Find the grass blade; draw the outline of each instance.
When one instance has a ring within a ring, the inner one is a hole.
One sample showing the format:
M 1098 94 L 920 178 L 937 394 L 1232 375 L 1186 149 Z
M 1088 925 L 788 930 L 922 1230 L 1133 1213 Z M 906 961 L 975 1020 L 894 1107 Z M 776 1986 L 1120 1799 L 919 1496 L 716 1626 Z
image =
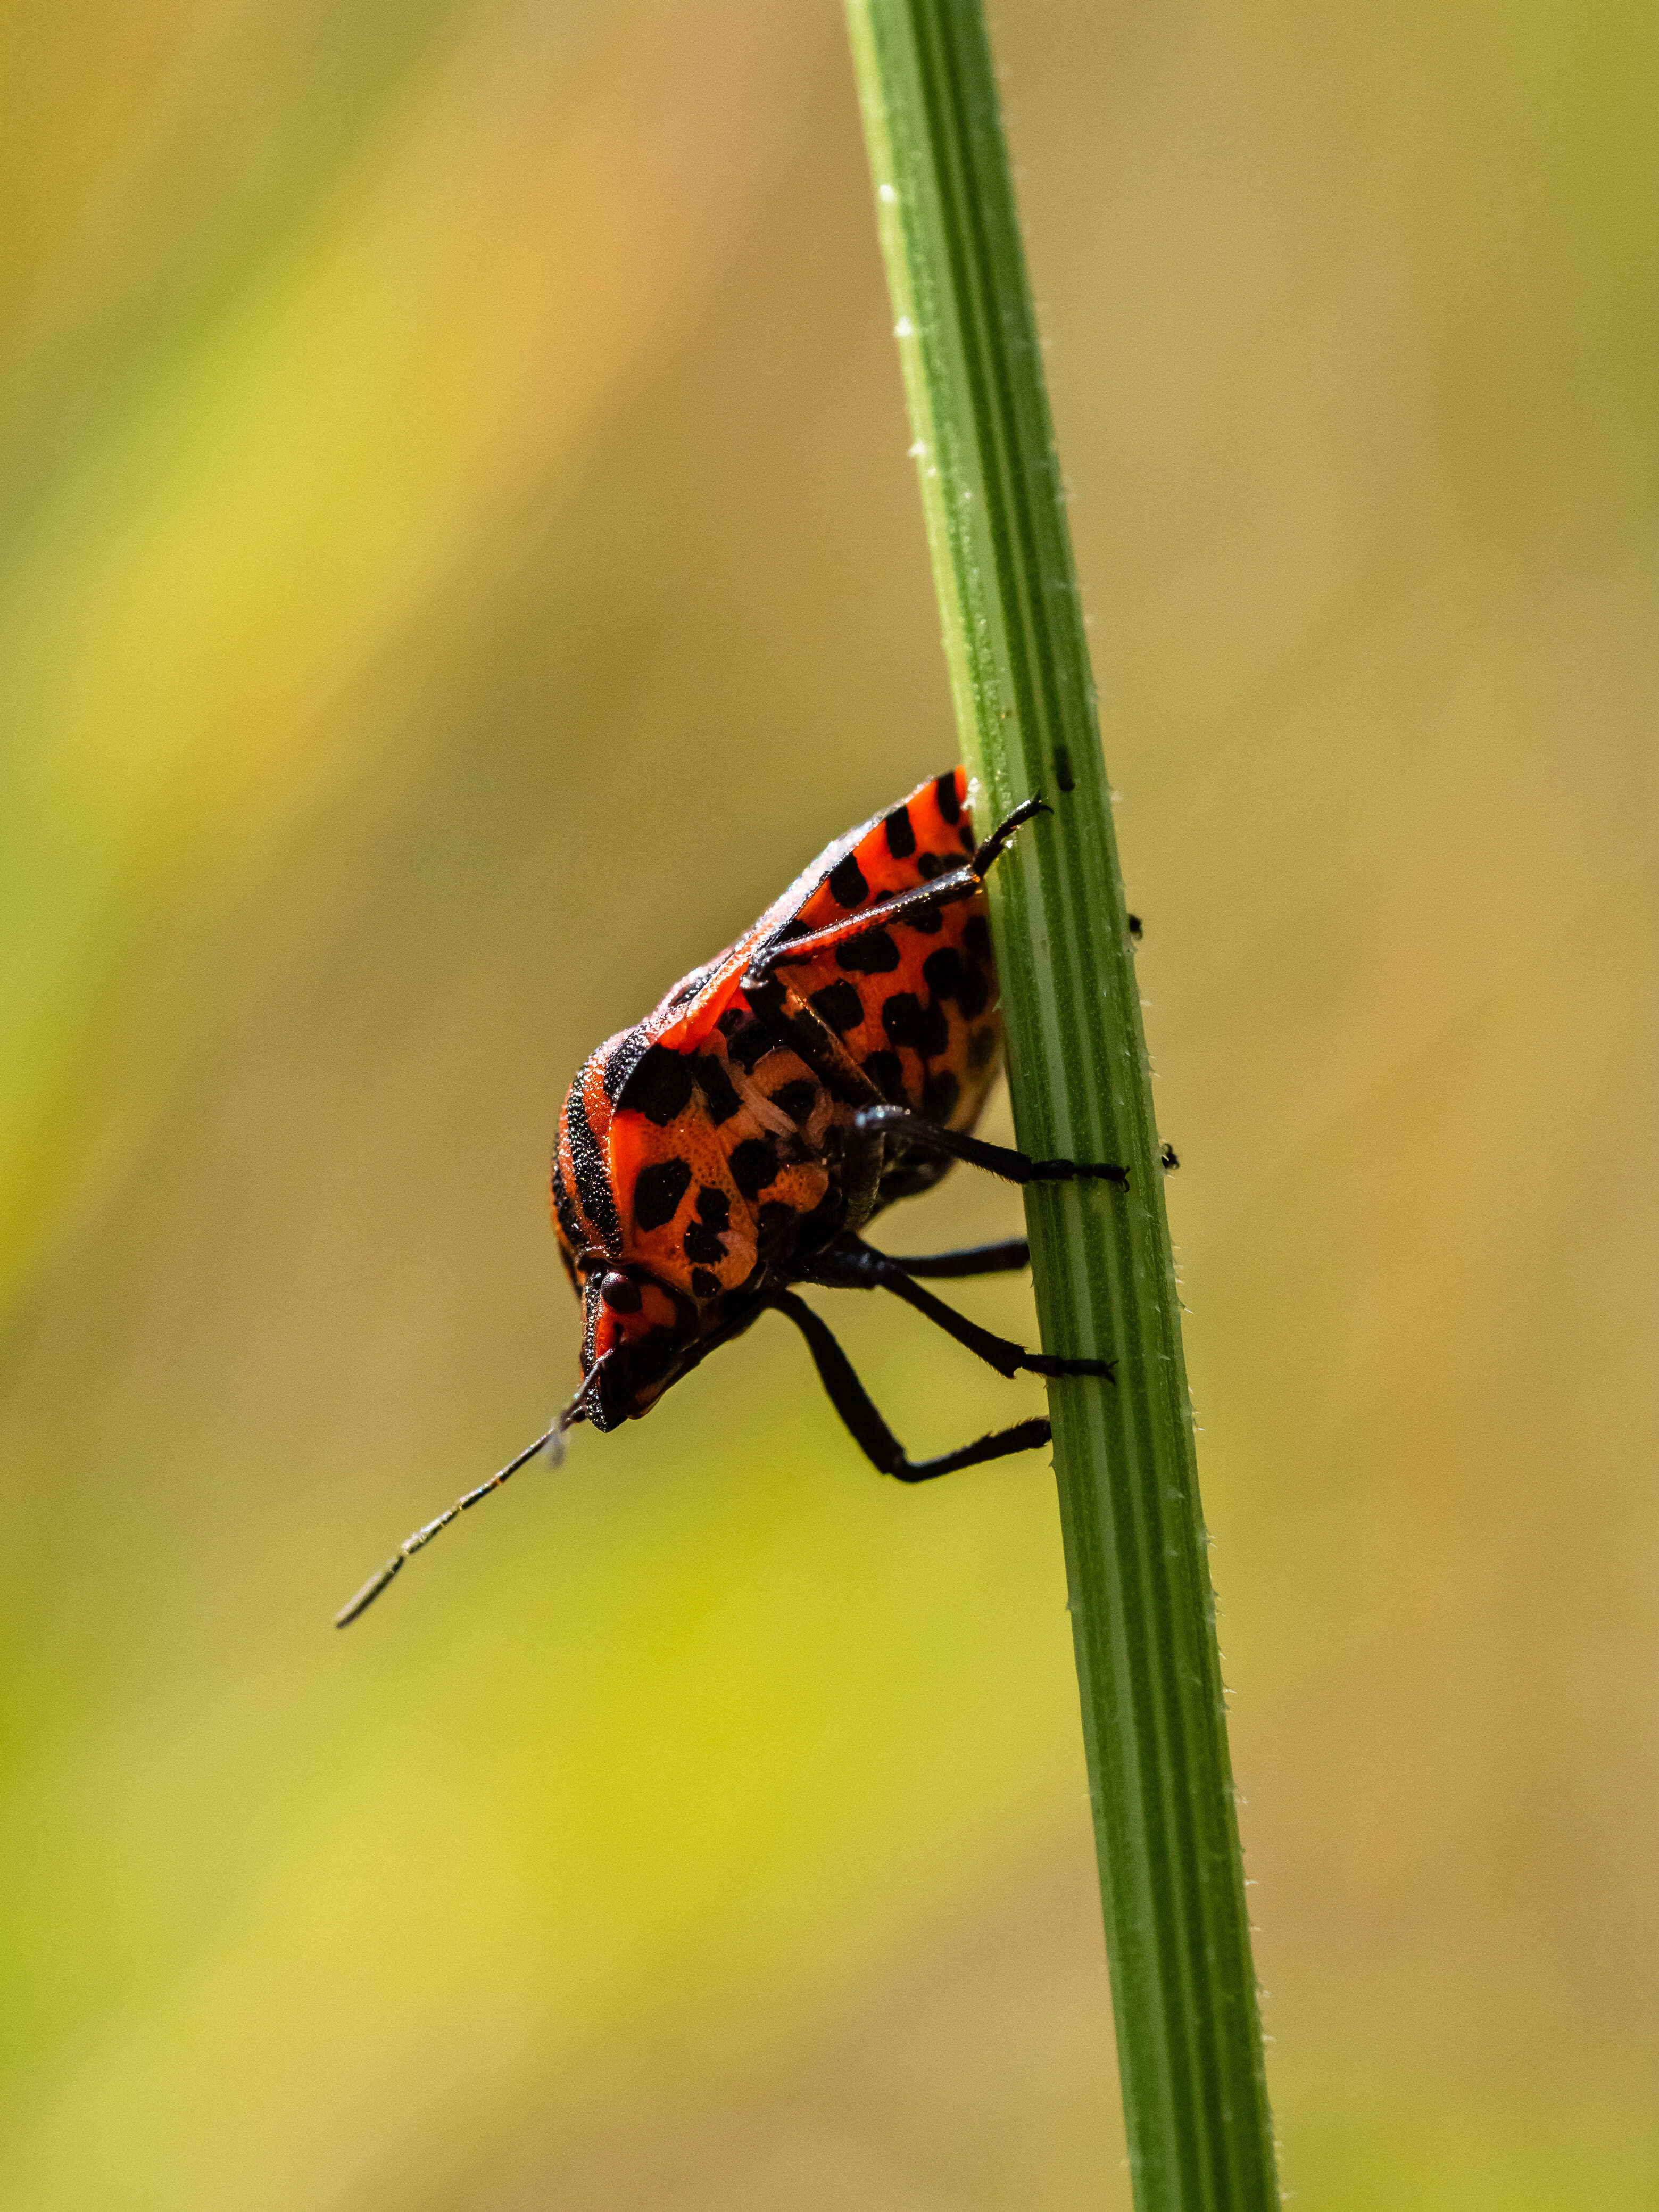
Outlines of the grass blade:
M 1027 1209 L 1042 1343 L 1048 1351 L 1115 1358 L 1117 1387 L 1071 1379 L 1048 1389 L 1134 2197 L 1140 2212 L 1255 2212 L 1279 2201 L 1212 1595 L 1148 1065 L 1060 477 L 980 0 L 848 0 L 851 34 L 957 713 L 982 824 L 1040 793 L 1055 813 L 1022 834 L 991 877 L 993 927 L 1003 989 L 1015 1126 L 1028 1152 L 1125 1163 L 1130 1185 L 1031 1188 Z

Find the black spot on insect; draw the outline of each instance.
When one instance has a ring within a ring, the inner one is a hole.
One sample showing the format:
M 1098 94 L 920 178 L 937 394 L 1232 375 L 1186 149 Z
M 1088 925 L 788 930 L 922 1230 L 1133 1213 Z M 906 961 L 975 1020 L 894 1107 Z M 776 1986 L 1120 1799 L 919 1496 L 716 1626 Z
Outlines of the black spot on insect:
M 620 1272 L 606 1273 L 600 1284 L 599 1293 L 605 1304 L 612 1311 L 628 1313 L 638 1311 L 643 1301 L 639 1285 Z
M 621 1243 L 621 1225 L 608 1176 L 605 1159 L 587 1120 L 580 1078 L 568 1097 L 566 1116 L 578 1200 L 608 1249 L 615 1249 Z
M 696 1213 L 702 1222 L 714 1230 L 723 1231 L 730 1225 L 730 1201 L 727 1194 L 717 1188 L 704 1186 L 699 1192 L 696 1205 Z
M 821 1094 L 821 1086 L 811 1078 L 802 1078 L 785 1084 L 772 1094 L 772 1103 L 799 1123 L 809 1118 Z
M 933 853 L 928 852 L 921 854 L 917 862 L 918 872 L 925 880 L 933 880 L 945 869 L 947 864 Z
M 883 1027 L 890 1042 L 896 1046 L 915 1046 L 920 1024 L 921 1007 L 920 1000 L 913 993 L 894 993 L 884 1002 L 881 1012 Z
M 964 1018 L 974 1021 L 984 1010 L 990 997 L 990 986 L 984 970 L 978 967 L 964 969 L 957 993 L 957 1002 Z
M 930 1071 L 924 1088 L 922 1111 L 930 1119 L 942 1125 L 948 1124 L 959 1103 L 960 1089 L 957 1077 L 947 1069 Z
M 890 1042 L 896 1047 L 908 1047 L 926 1057 L 936 1055 L 945 1051 L 949 1038 L 948 1020 L 942 1008 L 930 1002 L 925 1006 L 914 994 L 900 992 L 889 996 L 882 1009 L 883 1025 Z
M 964 977 L 960 952 L 953 946 L 944 946 L 928 955 L 923 963 L 922 976 L 929 990 L 937 1000 L 951 1000 L 957 996 Z
M 969 1040 L 969 1062 L 970 1072 L 976 1075 L 982 1072 L 995 1056 L 998 1048 L 998 1032 L 994 1025 L 987 1024 L 973 1030 Z
M 1063 793 L 1069 793 L 1075 788 L 1075 780 L 1068 749 L 1064 744 L 1058 744 L 1054 747 L 1053 757 L 1055 776 L 1060 791 Z
M 672 1219 L 691 1181 L 691 1170 L 684 1159 L 672 1158 L 651 1164 L 641 1171 L 635 1184 L 634 1218 L 636 1230 L 648 1231 L 659 1228 Z
M 721 1294 L 722 1286 L 718 1277 L 704 1267 L 695 1267 L 691 1272 L 690 1286 L 694 1296 L 704 1301 L 712 1299 Z
M 856 1025 L 864 1018 L 863 1002 L 855 987 L 846 981 L 837 981 L 812 994 L 810 1004 L 826 1025 L 838 1035 Z
M 763 1139 L 746 1139 L 734 1147 L 728 1164 L 733 1181 L 744 1199 L 753 1200 L 766 1186 L 775 1181 L 780 1170 L 778 1159 L 770 1143 Z
M 964 926 L 963 938 L 964 950 L 973 960 L 981 965 L 992 965 L 993 955 L 988 924 L 983 914 L 969 915 Z
M 674 1120 L 690 1103 L 693 1090 L 693 1070 L 688 1055 L 653 1043 L 628 1075 L 615 1099 L 617 1109 L 639 1112 L 657 1127 L 664 1127 Z
M 718 1267 L 726 1257 L 725 1248 L 720 1235 L 704 1222 L 694 1219 L 687 1227 L 683 1242 L 683 1249 L 687 1260 L 704 1267 Z
M 727 1034 L 728 1054 L 747 1074 L 774 1047 L 775 1040 L 767 1024 L 752 1018 L 748 1018 Z
M 884 828 L 888 852 L 892 858 L 901 860 L 909 858 L 915 852 L 916 843 L 915 833 L 907 806 L 902 804 L 884 817 Z
M 1160 1146 L 1160 1162 L 1165 1172 L 1178 1170 L 1181 1162 L 1171 1144 L 1166 1141 Z
M 783 1024 L 787 1042 L 793 1044 L 799 1056 L 809 1066 L 816 1066 L 833 1040 L 816 1012 L 798 1005 Z
M 964 823 L 958 830 L 958 841 L 964 853 L 970 854 L 975 850 L 975 840 L 971 828 Z
M 954 770 L 941 775 L 937 778 L 934 787 L 935 799 L 940 814 L 945 822 L 953 826 L 958 822 L 961 810 L 957 793 Z
M 944 926 L 944 915 L 935 906 L 915 908 L 902 917 L 907 927 L 921 933 L 931 935 L 939 933 Z
M 836 965 L 847 971 L 860 974 L 890 973 L 899 966 L 899 955 L 895 941 L 888 930 L 873 928 L 863 932 L 838 946 L 836 951 Z
M 722 1060 L 716 1054 L 698 1054 L 691 1063 L 696 1080 L 702 1091 L 711 1122 L 718 1127 L 737 1112 L 740 1101 Z
M 1133 912 L 1127 914 L 1127 920 L 1129 933 L 1133 940 L 1138 944 L 1141 941 L 1144 933 L 1144 928 L 1141 918 Z
M 842 908 L 850 909 L 860 905 L 869 896 L 869 885 L 854 854 L 848 854 L 830 874 L 828 879 L 828 886 L 831 895 Z
M 862 1062 L 863 1072 L 884 1098 L 892 1103 L 902 1098 L 902 1067 L 897 1055 L 891 1051 L 879 1050 L 867 1055 Z

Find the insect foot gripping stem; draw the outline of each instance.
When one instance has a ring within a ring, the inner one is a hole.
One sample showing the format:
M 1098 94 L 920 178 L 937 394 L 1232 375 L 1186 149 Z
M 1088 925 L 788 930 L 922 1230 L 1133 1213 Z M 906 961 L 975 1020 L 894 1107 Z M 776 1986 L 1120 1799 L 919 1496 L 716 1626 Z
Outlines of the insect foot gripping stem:
M 1039 793 L 1016 806 L 976 848 L 968 864 L 972 874 L 982 881 L 994 861 L 1018 830 L 1039 814 L 1048 815 L 1053 811 Z
M 1021 1186 L 1032 1182 L 1100 1179 L 1124 1187 L 1128 1183 L 1128 1170 L 1119 1164 L 1082 1163 L 1064 1158 L 1037 1161 L 1012 1148 L 997 1146 L 941 1127 L 908 1109 L 892 1104 L 862 1108 L 853 1119 L 858 1133 L 879 1133 L 975 1165 Z
M 911 1461 L 877 1408 L 828 1325 L 793 1292 L 783 1291 L 771 1303 L 802 1333 L 833 1407 L 860 1449 L 878 1471 L 911 1485 L 1042 1446 L 1051 1440 L 1051 1426 L 1046 1419 L 1034 1419 L 982 1437 L 967 1445 L 931 1459 Z
M 981 837 L 974 823 L 967 771 L 958 764 L 927 780 L 833 842 L 723 953 L 691 969 L 648 1015 L 601 1043 L 576 1073 L 560 1113 L 549 1187 L 559 1252 L 584 1316 L 581 1387 L 548 1434 L 408 1539 L 337 1616 L 342 1627 L 355 1620 L 434 1537 L 582 1421 L 603 1431 L 648 1413 L 671 1385 L 775 1305 L 805 1334 L 832 1401 L 862 1449 L 884 1471 L 910 1483 L 1042 1445 L 1050 1436 L 1046 1420 L 1026 1420 L 933 1459 L 912 1462 L 886 1427 L 823 1322 L 789 1289 L 800 1280 L 884 1291 L 1002 1374 L 1038 1373 L 1070 1392 L 1114 1380 L 1109 1359 L 1031 1352 L 958 1314 L 915 1280 L 1006 1272 L 1028 1263 L 1026 1240 L 1012 1237 L 969 1251 L 891 1259 L 860 1246 L 854 1234 L 891 1202 L 929 1189 L 954 1157 L 1018 1182 L 1127 1178 L 1121 1167 L 1031 1158 L 969 1136 L 995 1082 L 1003 1045 L 1000 994 L 984 878 L 1019 830 L 1049 809 L 1033 796 Z
M 750 951 L 746 982 L 759 986 L 775 966 L 790 965 L 846 947 L 856 939 L 904 923 L 930 929 L 937 926 L 927 919 L 946 905 L 981 898 L 987 873 L 1017 831 L 1039 814 L 1052 814 L 1052 809 L 1037 795 L 1017 806 L 981 842 L 957 856 L 957 864 L 909 886 L 883 893 L 878 906 L 802 934 L 790 921 Z M 868 886 L 860 872 L 859 897 L 865 896 Z M 959 833 L 964 840 L 972 835 L 963 825 Z M 960 800 L 956 821 L 961 823 Z
M 979 1326 L 916 1282 L 899 1262 L 852 1237 L 830 1247 L 804 1270 L 801 1278 L 833 1288 L 886 1289 L 1006 1378 L 1024 1371 L 1048 1377 L 1093 1376 L 1115 1382 L 1115 1361 L 1091 1357 L 1035 1353 Z

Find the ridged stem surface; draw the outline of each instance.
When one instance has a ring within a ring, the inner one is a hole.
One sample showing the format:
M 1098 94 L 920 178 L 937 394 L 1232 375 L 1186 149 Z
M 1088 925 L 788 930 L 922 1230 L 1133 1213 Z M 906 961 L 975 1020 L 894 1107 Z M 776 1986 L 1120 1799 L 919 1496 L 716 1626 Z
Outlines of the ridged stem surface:
M 1049 1384 L 1054 1443 L 1133 2183 L 1139 2212 L 1257 2212 L 1279 2202 L 1191 1413 L 1140 1009 L 1064 498 L 986 31 L 979 0 L 848 0 L 852 41 L 958 723 L 981 826 L 1039 793 L 1055 811 L 1021 833 L 993 872 L 991 901 L 1018 1139 L 1030 1153 L 1125 1164 L 1130 1183 L 1031 1187 L 1027 1208 L 1042 1344 L 1048 1351 L 1115 1358 L 1116 1385 L 1073 1379 Z

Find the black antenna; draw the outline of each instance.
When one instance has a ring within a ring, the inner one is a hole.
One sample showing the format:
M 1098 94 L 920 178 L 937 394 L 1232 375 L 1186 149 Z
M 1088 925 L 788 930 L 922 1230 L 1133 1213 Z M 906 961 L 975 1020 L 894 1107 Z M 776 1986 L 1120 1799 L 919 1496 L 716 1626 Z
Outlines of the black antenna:
M 584 1416 L 577 1410 L 580 1395 L 563 1409 L 549 1430 L 489 1479 L 461 1497 L 444 1512 L 410 1536 L 390 1559 L 373 1575 L 335 1617 L 336 1628 L 344 1628 L 356 1620 L 400 1571 L 405 1561 L 458 1517 L 504 1484 L 509 1478 L 550 1445 L 553 1467 L 558 1467 L 563 1461 L 562 1432 Z

